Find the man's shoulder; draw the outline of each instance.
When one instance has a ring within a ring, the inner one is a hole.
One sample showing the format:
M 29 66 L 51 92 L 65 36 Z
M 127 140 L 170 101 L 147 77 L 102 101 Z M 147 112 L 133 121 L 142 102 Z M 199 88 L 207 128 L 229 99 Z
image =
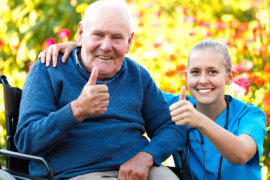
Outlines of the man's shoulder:
M 149 72 L 141 65 L 134 60 L 128 57 L 125 57 L 123 61 L 123 63 L 129 70 L 133 70 L 132 69 L 141 72 L 139 73 L 143 73 L 149 75 Z
M 124 57 L 123 63 L 130 66 L 142 66 L 134 60 L 128 57 Z

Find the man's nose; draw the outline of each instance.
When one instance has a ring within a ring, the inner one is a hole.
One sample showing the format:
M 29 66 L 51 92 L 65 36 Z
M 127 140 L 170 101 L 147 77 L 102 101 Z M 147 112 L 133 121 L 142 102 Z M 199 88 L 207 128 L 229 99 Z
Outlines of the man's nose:
M 107 51 L 111 51 L 112 49 L 112 43 L 110 38 L 106 37 L 102 40 L 100 48 L 102 49 L 100 50 L 107 52 Z

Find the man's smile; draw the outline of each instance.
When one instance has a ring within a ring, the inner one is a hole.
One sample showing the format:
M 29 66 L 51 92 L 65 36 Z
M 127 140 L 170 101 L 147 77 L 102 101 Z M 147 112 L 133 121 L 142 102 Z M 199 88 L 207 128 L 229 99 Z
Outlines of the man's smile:
M 97 57 L 102 60 L 111 60 L 113 58 L 110 56 L 104 56 L 98 55 Z

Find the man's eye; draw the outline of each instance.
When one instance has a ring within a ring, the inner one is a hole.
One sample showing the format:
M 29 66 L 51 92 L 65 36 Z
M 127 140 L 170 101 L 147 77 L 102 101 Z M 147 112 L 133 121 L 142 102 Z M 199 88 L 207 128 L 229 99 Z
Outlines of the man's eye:
M 102 37 L 102 34 L 98 33 L 95 33 L 94 36 L 98 37 Z
M 115 37 L 112 38 L 114 39 L 121 39 L 123 38 L 119 36 L 115 36 Z

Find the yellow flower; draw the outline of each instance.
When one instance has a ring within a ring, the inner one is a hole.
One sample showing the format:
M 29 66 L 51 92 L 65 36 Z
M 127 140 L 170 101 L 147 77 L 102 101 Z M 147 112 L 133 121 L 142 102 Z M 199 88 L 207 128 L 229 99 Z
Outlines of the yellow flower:
M 83 13 L 87 7 L 89 5 L 85 3 L 81 3 L 83 4 L 78 4 L 80 5 L 76 6 L 76 13 Z

